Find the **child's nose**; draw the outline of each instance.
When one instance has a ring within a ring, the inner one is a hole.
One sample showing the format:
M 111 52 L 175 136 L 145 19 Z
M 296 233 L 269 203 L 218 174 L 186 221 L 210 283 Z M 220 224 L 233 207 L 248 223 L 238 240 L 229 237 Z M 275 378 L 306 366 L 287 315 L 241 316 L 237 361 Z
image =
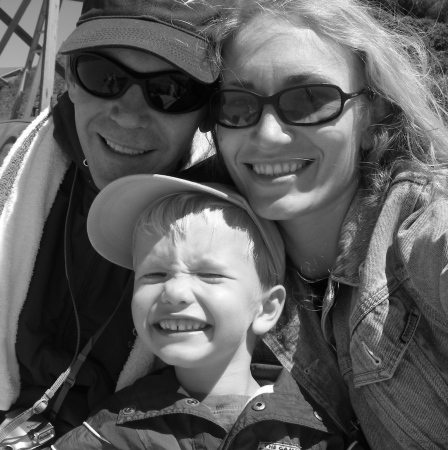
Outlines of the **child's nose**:
M 174 277 L 165 283 L 164 289 L 161 295 L 161 301 L 165 303 L 176 304 L 185 303 L 189 304 L 195 301 L 195 298 L 189 282 L 185 277 Z

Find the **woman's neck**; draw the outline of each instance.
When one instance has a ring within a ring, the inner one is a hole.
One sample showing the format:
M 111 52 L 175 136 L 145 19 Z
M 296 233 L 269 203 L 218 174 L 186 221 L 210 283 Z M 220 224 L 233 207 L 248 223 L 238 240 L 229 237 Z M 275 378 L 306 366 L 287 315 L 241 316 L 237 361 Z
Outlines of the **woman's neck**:
M 284 221 L 279 221 L 278 224 L 281 230 L 288 256 L 295 267 L 303 277 L 312 280 L 317 280 L 323 278 L 328 277 L 337 257 L 338 251 L 339 238 L 343 222 L 349 206 L 347 203 L 346 207 L 339 207 L 328 213 L 320 215 L 316 214 L 311 214 Z

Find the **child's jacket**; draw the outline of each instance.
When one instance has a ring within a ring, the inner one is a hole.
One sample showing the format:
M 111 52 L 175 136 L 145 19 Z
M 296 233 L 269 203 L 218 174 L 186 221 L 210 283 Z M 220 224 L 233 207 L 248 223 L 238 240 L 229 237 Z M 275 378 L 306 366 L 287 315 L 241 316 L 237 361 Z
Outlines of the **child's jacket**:
M 264 381 L 275 381 L 273 393 L 259 395 L 249 401 L 229 433 L 217 423 L 208 407 L 196 400 L 178 392 L 180 386 L 171 367 L 164 369 L 139 380 L 133 385 L 118 392 L 84 425 L 63 436 L 52 448 L 59 450 L 78 449 L 106 449 L 209 450 L 254 450 L 345 449 L 361 449 L 356 445 L 348 447 L 343 438 L 325 417 L 325 412 L 315 411 L 312 405 L 307 401 L 294 380 L 286 370 L 276 366 L 257 366 L 252 368 L 254 378 L 262 385 Z

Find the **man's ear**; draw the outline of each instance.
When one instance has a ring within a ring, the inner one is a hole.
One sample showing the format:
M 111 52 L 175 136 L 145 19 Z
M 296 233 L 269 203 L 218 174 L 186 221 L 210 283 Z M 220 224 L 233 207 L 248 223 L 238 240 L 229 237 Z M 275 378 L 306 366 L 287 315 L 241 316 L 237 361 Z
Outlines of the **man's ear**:
M 199 130 L 203 133 L 205 133 L 211 131 L 215 125 L 214 119 L 213 118 L 209 110 L 208 106 L 207 106 L 204 113 L 203 118 L 200 124 L 199 125 Z
M 72 101 L 73 101 L 71 97 L 72 93 L 76 86 L 75 82 L 74 77 L 70 69 L 70 57 L 68 54 L 66 58 L 65 71 L 65 79 L 67 86 L 69 96 Z
M 264 292 L 262 300 L 251 326 L 253 333 L 256 335 L 262 336 L 275 326 L 280 316 L 284 306 L 286 295 L 285 288 L 281 285 L 277 285 Z

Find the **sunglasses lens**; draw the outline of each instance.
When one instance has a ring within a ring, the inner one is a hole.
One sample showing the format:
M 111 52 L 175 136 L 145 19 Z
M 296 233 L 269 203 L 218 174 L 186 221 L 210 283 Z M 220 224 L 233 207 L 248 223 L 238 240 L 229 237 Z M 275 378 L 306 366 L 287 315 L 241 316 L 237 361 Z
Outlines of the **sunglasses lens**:
M 181 73 L 173 73 L 169 74 L 162 74 L 159 76 L 153 76 L 146 81 L 146 91 L 149 103 L 154 108 L 167 113 L 180 113 L 190 111 L 203 105 L 205 101 L 205 87 L 200 83 Z
M 292 123 L 301 124 L 316 124 L 329 119 L 335 116 L 340 112 L 341 106 L 341 96 L 338 90 L 329 86 L 311 86 L 292 89 L 281 95 L 279 99 L 279 107 L 285 119 Z
M 123 89 L 127 82 L 129 77 L 125 72 L 112 62 L 102 58 L 99 58 L 94 55 L 82 55 L 77 57 L 75 70 L 78 77 L 84 88 L 89 92 L 94 95 L 105 98 L 115 96 Z
M 207 90 L 204 85 L 179 72 L 143 75 L 136 78 L 113 62 L 93 54 L 83 54 L 76 57 L 74 70 L 78 81 L 85 90 L 93 95 L 103 98 L 120 97 L 131 84 L 136 83 L 146 90 L 145 95 L 150 106 L 157 110 L 168 113 L 182 113 L 198 109 L 205 103 Z
M 263 98 L 267 99 L 261 103 L 255 95 L 249 92 L 241 90 L 224 90 L 216 93 L 212 96 L 211 105 L 212 114 L 217 123 L 223 126 L 231 128 L 239 128 L 252 126 L 258 121 L 261 113 L 260 108 L 265 104 L 272 104 L 282 119 L 289 123 L 300 125 L 316 124 L 330 120 L 341 112 L 342 102 L 340 90 L 331 86 L 320 85 L 299 87 L 287 90 L 279 95 Z
M 256 122 L 259 108 L 257 98 L 249 92 L 234 90 L 236 91 L 226 91 L 218 92 L 213 96 L 211 104 L 212 114 L 216 121 L 223 126 L 238 128 L 249 126 Z

